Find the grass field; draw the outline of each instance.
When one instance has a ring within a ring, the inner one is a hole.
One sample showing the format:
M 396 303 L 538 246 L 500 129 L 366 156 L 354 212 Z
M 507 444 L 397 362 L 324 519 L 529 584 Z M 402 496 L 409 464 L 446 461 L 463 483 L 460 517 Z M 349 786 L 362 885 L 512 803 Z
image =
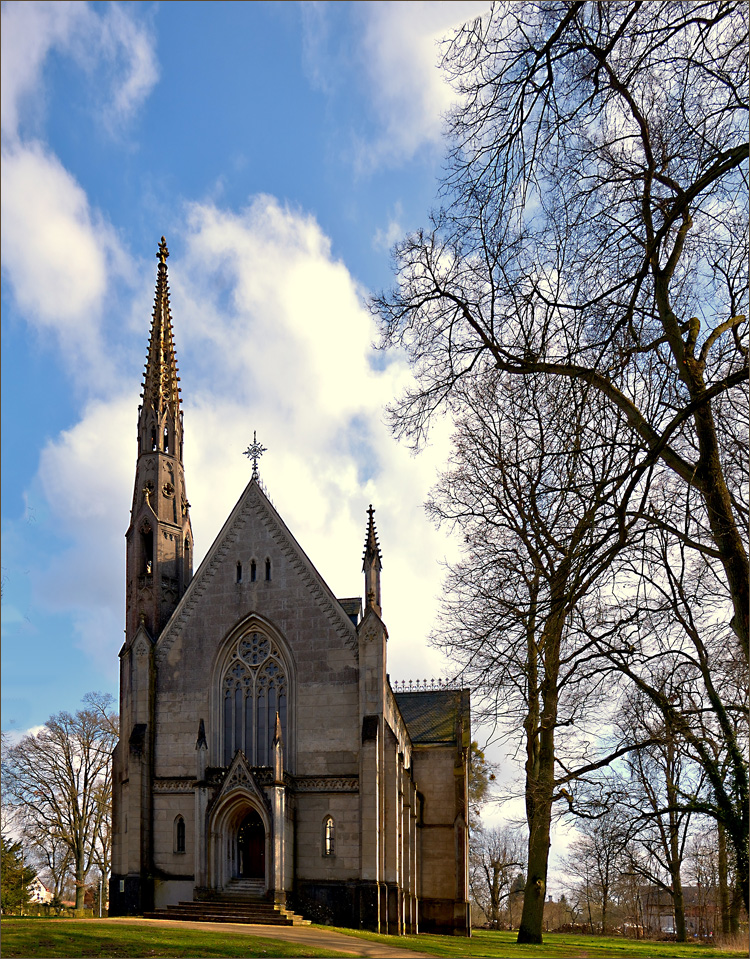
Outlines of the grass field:
M 345 955 L 327 950 L 309 948 L 299 944 L 249 935 L 216 931 L 215 927 L 200 931 L 182 928 L 177 924 L 169 928 L 151 925 L 122 925 L 95 920 L 43 919 L 3 919 L 0 924 L 2 939 L 0 953 L 4 959 L 27 959 L 31 957 L 85 959 L 156 959 L 163 956 L 172 959 L 231 957 L 323 957 Z
M 389 945 L 446 957 L 470 957 L 496 959 L 516 959 L 523 956 L 532 959 L 554 959 L 560 957 L 598 957 L 658 959 L 701 959 L 705 957 L 732 957 L 748 955 L 747 946 L 727 949 L 695 944 L 685 944 L 619 938 L 556 933 L 545 933 L 543 946 L 516 945 L 517 933 L 474 930 L 471 939 L 429 935 L 393 937 L 342 929 L 336 929 L 340 932 L 385 943 Z
M 210 929 L 198 930 L 150 924 L 134 925 L 94 920 L 2 918 L 2 959 L 58 958 L 81 959 L 187 959 L 217 957 L 337 956 L 343 954 L 285 941 Z M 543 946 L 515 945 L 516 933 L 476 931 L 470 939 L 429 935 L 414 937 L 395 937 L 317 926 L 323 932 L 337 932 L 403 949 L 444 957 L 476 957 L 480 959 L 556 959 L 560 957 L 612 957 L 616 959 L 694 959 L 747 956 L 747 946 L 724 949 L 701 945 L 629 940 L 619 938 L 548 933 Z

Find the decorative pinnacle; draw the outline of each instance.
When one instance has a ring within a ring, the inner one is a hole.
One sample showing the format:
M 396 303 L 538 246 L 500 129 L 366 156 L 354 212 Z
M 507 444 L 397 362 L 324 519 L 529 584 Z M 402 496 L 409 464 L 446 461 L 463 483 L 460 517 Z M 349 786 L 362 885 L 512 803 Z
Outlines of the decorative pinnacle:
M 375 528 L 374 519 L 374 509 L 371 503 L 367 511 L 369 517 L 365 545 L 365 549 L 363 557 L 363 561 L 374 560 L 380 569 L 381 561 L 380 549 Z
M 253 466 L 252 479 L 259 480 L 258 463 L 259 458 L 268 450 L 257 442 L 257 437 L 255 430 L 253 442 L 243 454 L 253 461 Z
M 166 260 L 169 256 L 169 250 L 168 252 L 166 241 L 164 236 L 162 236 L 156 256 L 161 264 L 165 264 Z

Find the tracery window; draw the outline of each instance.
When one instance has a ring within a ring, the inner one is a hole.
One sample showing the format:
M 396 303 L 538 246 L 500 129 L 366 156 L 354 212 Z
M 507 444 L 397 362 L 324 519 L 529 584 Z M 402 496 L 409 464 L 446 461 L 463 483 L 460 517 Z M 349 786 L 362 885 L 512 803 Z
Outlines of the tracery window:
M 222 681 L 223 705 L 223 753 L 224 765 L 229 765 L 237 749 L 242 750 L 251 765 L 265 766 L 272 764 L 272 743 L 275 731 L 275 722 L 277 711 L 281 722 L 282 736 L 286 750 L 287 732 L 288 682 L 281 653 L 271 639 L 262 632 L 254 630 L 240 637 L 230 657 Z

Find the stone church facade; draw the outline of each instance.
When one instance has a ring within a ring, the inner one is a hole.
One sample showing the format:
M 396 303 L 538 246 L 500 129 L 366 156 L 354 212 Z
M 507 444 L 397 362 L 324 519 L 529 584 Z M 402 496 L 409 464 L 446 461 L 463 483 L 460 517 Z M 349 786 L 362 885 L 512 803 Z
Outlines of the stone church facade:
M 469 935 L 467 793 L 470 723 L 468 691 L 446 689 L 393 692 L 386 664 L 388 635 L 381 607 L 381 555 L 371 508 L 367 520 L 363 565 L 365 598 L 335 598 L 262 489 L 255 460 L 252 478 L 195 574 L 192 570 L 193 542 L 183 463 L 183 425 L 167 281 L 167 247 L 162 237 L 142 403 L 138 412 L 138 452 L 130 525 L 127 532 L 126 638 L 120 653 L 120 739 L 114 753 L 111 915 L 138 914 L 182 901 L 255 898 L 290 907 L 309 919 L 391 933 L 428 931 Z

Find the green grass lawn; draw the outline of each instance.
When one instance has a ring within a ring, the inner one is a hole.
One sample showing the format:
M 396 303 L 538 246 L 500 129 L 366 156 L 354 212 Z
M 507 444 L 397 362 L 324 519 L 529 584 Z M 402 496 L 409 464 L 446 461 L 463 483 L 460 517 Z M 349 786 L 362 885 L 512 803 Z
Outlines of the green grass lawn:
M 204 931 L 148 925 L 122 925 L 101 920 L 40 919 L 32 918 L 16 919 L 3 917 L 0 926 L 2 937 L 0 953 L 4 959 L 27 959 L 31 957 L 83 959 L 146 959 L 161 957 L 176 959 L 220 957 L 324 957 L 346 955 L 289 942 L 229 932 L 218 933 L 214 928 Z
M 2 918 L 2 959 L 17 959 L 69 957 L 73 959 L 185 959 L 217 957 L 235 957 L 340 956 L 344 954 L 284 941 L 211 929 L 197 930 L 150 924 L 121 924 L 116 921 L 24 918 Z M 470 938 L 425 935 L 403 937 L 385 936 L 319 925 L 321 932 L 336 932 L 434 956 L 510 959 L 525 957 L 532 959 L 555 959 L 559 957 L 608 957 L 627 959 L 682 959 L 723 956 L 747 956 L 747 948 L 723 949 L 700 945 L 628 940 L 619 938 L 548 933 L 543 946 L 515 945 L 516 933 L 479 930 Z
M 680 959 L 690 957 L 747 956 L 747 948 L 722 949 L 696 944 L 680 944 L 672 942 L 638 941 L 616 937 L 607 937 L 554 933 L 545 933 L 543 946 L 516 945 L 517 933 L 474 930 L 471 938 L 430 935 L 396 937 L 336 928 L 339 932 L 386 943 L 392 946 L 447 957 L 496 957 L 500 959 L 516 959 L 523 956 L 532 959 L 554 959 L 558 957 L 609 957 L 625 959 L 636 957 L 659 959 Z

